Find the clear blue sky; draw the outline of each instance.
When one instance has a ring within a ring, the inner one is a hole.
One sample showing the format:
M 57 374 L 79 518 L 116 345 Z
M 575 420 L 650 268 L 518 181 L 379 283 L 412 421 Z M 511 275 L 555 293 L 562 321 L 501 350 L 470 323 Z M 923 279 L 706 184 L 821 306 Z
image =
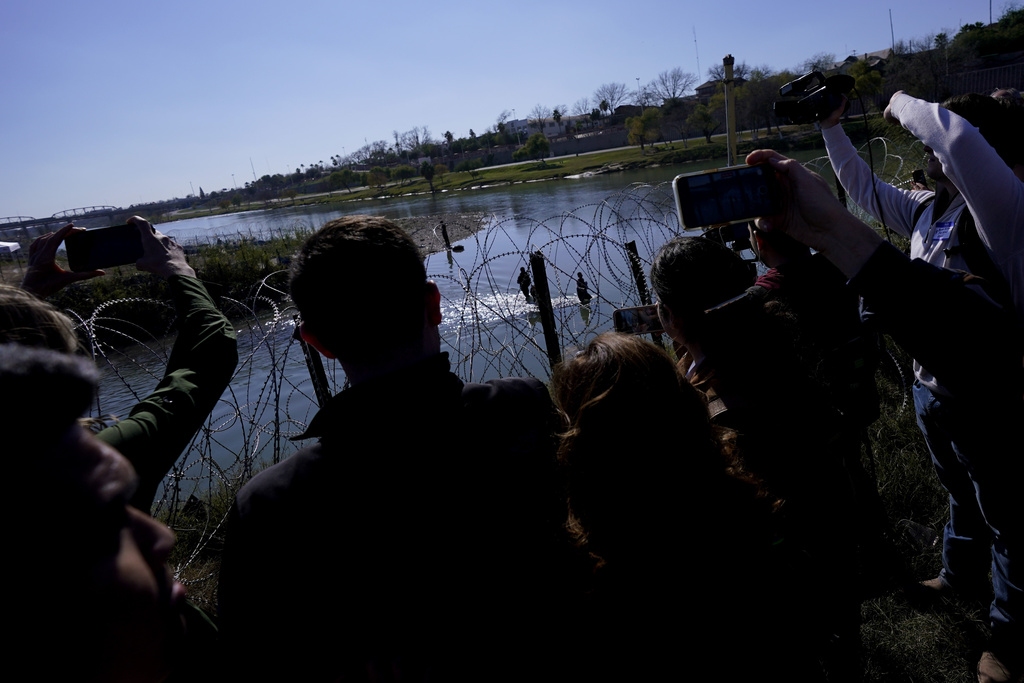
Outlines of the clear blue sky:
M 211 191 L 252 180 L 251 157 L 257 175 L 284 172 L 343 153 L 416 126 L 427 126 L 435 138 L 450 130 L 458 137 L 487 129 L 505 108 L 523 118 L 537 104 L 570 106 L 605 82 L 646 83 L 661 71 L 676 67 L 697 73 L 697 47 L 702 80 L 708 68 L 728 53 L 751 65 L 792 68 L 816 53 L 861 53 L 890 47 L 890 6 L 897 40 L 921 37 L 990 17 L 987 0 L 938 0 L 928 3 L 809 3 L 738 0 L 729 3 L 664 1 L 514 2 L 315 0 L 293 4 L 255 0 L 182 0 L 163 2 L 107 0 L 4 0 L 0 5 L 0 65 L 3 100 L 0 116 L 0 216 L 45 216 L 66 209 L 94 205 L 123 205 L 189 195 L 191 186 Z M 997 0 L 992 16 L 999 18 L 1006 0 Z

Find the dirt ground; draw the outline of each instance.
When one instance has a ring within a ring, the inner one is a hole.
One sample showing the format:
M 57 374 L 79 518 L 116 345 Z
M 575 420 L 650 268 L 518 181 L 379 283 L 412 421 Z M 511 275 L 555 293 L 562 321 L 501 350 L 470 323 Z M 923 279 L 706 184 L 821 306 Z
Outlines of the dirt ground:
M 407 231 L 425 255 L 443 251 L 445 247 L 440 226 L 443 222 L 446 227 L 450 241 L 453 244 L 470 236 L 483 228 L 487 225 L 486 215 L 482 213 L 453 213 L 414 217 L 395 220 L 397 224 Z

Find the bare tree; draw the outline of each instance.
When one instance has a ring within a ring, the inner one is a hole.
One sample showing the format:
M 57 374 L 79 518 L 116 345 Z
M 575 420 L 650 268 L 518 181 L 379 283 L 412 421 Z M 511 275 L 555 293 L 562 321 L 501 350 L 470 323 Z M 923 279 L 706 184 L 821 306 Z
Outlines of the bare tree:
M 529 125 L 536 127 L 538 132 L 543 132 L 544 124 L 545 119 L 550 115 L 551 110 L 541 104 L 537 104 L 531 111 L 529 115 Z
M 836 55 L 833 53 L 820 52 L 803 61 L 799 66 L 797 70 L 801 73 L 806 73 L 815 71 L 823 73 L 831 69 L 836 60 Z
M 572 107 L 571 112 L 574 116 L 589 116 L 591 113 L 593 108 L 588 97 L 583 97 L 576 101 Z
M 689 72 L 684 72 L 681 68 L 677 67 L 670 70 L 662 72 L 648 84 L 647 89 L 655 95 L 665 101 L 681 98 L 685 93 L 693 88 L 697 81 L 697 76 Z
M 711 66 L 707 71 L 709 80 L 714 81 L 722 81 L 725 77 L 725 69 L 723 64 L 719 62 Z M 750 68 L 746 62 L 735 62 L 733 68 L 733 78 L 747 80 L 750 75 Z
M 600 102 L 607 102 L 609 111 L 614 112 L 615 109 L 624 102 L 629 92 L 627 86 L 621 83 L 605 83 L 595 90 L 594 99 Z

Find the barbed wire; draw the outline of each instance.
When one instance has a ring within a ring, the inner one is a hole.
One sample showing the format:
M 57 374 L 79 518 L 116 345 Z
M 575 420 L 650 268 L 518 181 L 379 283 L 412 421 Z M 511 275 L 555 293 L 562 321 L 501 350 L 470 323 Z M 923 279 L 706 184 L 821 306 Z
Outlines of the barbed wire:
M 670 184 L 654 185 L 634 184 L 602 202 L 580 206 L 572 211 L 540 220 L 525 216 L 492 217 L 486 227 L 462 242 L 465 252 L 435 254 L 428 262 L 428 276 L 437 282 L 442 293 L 442 339 L 455 373 L 467 381 L 527 375 L 549 380 L 550 368 L 537 305 L 522 294 L 515 279 L 520 267 L 528 266 L 530 254 L 541 254 L 546 268 L 560 349 L 583 347 L 593 335 L 611 328 L 614 308 L 641 304 L 625 244 L 634 241 L 643 270 L 648 273 L 656 249 L 680 232 Z M 238 335 L 239 363 L 229 386 L 202 428 L 165 478 L 151 511 L 179 531 L 179 544 L 187 536 L 186 558 L 177 569 L 181 575 L 221 533 L 233 493 L 259 469 L 288 457 L 303 445 L 290 439 L 302 433 L 319 406 L 303 353 L 293 337 L 295 312 L 286 295 L 286 271 L 282 270 L 259 280 L 246 300 L 223 299 L 223 307 Z M 167 302 L 132 298 L 105 303 L 86 316 L 74 315 L 90 340 L 95 359 L 108 375 L 100 391 L 108 408 L 115 403 L 122 414 L 151 390 L 161 375 L 173 339 L 165 338 L 167 330 L 147 331 L 109 315 L 116 305 L 168 307 Z M 900 179 L 906 163 L 886 140 L 883 167 L 890 178 Z M 324 359 L 331 394 L 344 389 L 344 372 L 335 361 Z M 581 273 L 593 298 L 583 305 L 576 296 L 576 280 Z M 827 156 L 805 164 L 815 170 L 827 170 Z

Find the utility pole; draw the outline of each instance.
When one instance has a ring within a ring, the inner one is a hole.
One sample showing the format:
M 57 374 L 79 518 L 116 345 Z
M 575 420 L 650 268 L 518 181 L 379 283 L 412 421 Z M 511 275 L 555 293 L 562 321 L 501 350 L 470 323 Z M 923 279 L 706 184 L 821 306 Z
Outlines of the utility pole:
M 726 105 L 727 129 L 727 146 L 728 152 L 727 165 L 731 166 L 737 164 L 737 148 L 735 119 L 734 92 L 732 92 L 733 84 L 733 72 L 734 58 L 731 54 L 727 54 L 723 59 L 725 77 L 723 82 Z

